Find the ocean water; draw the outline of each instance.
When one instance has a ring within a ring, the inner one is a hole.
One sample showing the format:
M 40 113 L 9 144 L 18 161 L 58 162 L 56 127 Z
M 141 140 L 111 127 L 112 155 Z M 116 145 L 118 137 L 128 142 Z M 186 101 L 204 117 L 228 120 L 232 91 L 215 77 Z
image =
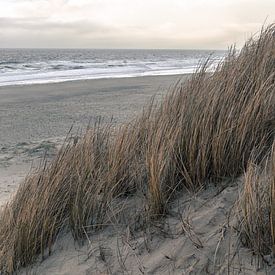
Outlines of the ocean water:
M 0 86 L 36 84 L 39 83 L 50 83 L 86 79 L 114 78 L 159 75 L 166 75 L 192 73 L 199 64 L 211 56 L 213 63 L 213 67 L 225 56 L 225 51 L 184 50 L 110 50 L 88 49 L 0 49 Z

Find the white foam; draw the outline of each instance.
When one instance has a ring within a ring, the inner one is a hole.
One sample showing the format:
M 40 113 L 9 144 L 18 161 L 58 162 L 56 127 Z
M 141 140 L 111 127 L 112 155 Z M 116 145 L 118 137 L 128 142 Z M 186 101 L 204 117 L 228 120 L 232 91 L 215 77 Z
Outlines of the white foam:
M 176 60 L 171 58 L 163 59 L 156 59 L 158 58 L 150 60 L 113 60 L 102 62 L 96 60 L 88 61 L 62 61 L 62 60 L 43 62 L 36 62 L 24 64 L 21 63 L 10 66 L 2 67 L 0 74 L 0 86 L 37 84 L 53 83 L 77 80 L 93 79 L 114 78 L 135 77 L 142 76 L 171 75 L 193 73 L 195 70 L 200 60 L 197 58 L 189 58 L 181 60 Z
M 0 75 L 0 86 L 14 85 L 31 84 L 58 82 L 87 79 L 115 78 L 126 77 L 133 77 L 149 75 L 157 75 L 176 74 L 180 74 L 189 73 L 193 72 L 193 68 L 175 69 L 156 69 L 148 71 L 140 69 L 139 68 L 135 69 L 127 67 L 121 67 L 123 68 L 102 69 L 85 69 L 73 70 L 53 71 L 40 73 L 26 72 L 8 73 Z

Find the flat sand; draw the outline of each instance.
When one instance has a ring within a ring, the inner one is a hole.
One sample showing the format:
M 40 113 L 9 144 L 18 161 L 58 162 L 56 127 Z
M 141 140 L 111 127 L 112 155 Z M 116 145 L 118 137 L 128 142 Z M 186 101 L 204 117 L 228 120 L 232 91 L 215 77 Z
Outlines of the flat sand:
M 92 121 L 101 116 L 108 120 L 113 116 L 114 122 L 121 122 L 129 119 L 142 110 L 143 105 L 154 95 L 159 96 L 167 92 L 167 89 L 179 79 L 183 79 L 187 76 L 156 76 L 152 77 L 144 77 L 117 79 L 103 79 L 78 81 L 50 84 L 0 87 L 0 145 L 4 145 L 51 138 L 58 136 L 64 136 L 68 131 L 72 125 L 86 127 L 90 121 Z
M 111 120 L 115 123 L 124 123 L 142 111 L 143 106 L 154 96 L 157 100 L 167 93 L 169 87 L 174 85 L 177 81 L 186 79 L 187 75 L 177 76 L 160 76 L 112 79 L 86 80 L 49 84 L 14 86 L 0 87 L 0 205 L 7 201 L 17 188 L 19 183 L 33 166 L 42 158 L 46 151 L 50 157 L 55 154 L 69 130 L 73 125 L 73 132 L 82 131 L 90 124 L 92 124 L 100 117 L 106 121 Z

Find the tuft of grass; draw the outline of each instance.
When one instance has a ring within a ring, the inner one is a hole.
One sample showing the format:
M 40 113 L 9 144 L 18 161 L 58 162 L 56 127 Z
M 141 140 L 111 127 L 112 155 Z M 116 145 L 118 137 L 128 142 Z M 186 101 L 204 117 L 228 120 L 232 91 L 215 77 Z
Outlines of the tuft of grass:
M 250 247 L 256 255 L 264 256 L 267 255 L 272 255 L 274 258 L 275 252 L 275 234 L 274 236 L 275 228 L 275 215 L 275 198 L 274 194 L 275 180 L 275 141 L 273 142 L 273 148 L 266 158 L 260 164 L 255 163 L 255 159 L 254 155 L 249 162 L 249 164 L 244 176 L 244 186 L 238 203 L 239 211 L 239 216 L 241 235 L 241 239 L 245 246 Z
M 238 54 L 234 48 L 230 49 L 226 58 L 216 69 L 214 73 L 207 73 L 209 60 L 203 65 L 183 84 L 177 83 L 160 104 L 150 103 L 141 114 L 132 121 L 116 129 L 108 125 L 97 124 L 76 142 L 70 142 L 65 144 L 53 161 L 25 179 L 12 201 L 8 203 L 0 215 L 0 272 L 11 273 L 33 262 L 39 254 L 45 255 L 51 253 L 52 247 L 58 235 L 63 231 L 70 230 L 76 240 L 81 241 L 93 230 L 98 229 L 120 214 L 111 207 L 116 200 L 131 196 L 138 192 L 145 197 L 147 213 L 151 218 L 164 214 L 171 199 L 185 187 L 191 191 L 206 185 L 207 181 L 212 180 L 218 182 L 225 177 L 237 177 L 250 167 L 251 152 L 258 147 L 259 153 L 255 162 L 259 164 L 271 147 L 274 139 L 275 109 L 275 26 L 272 25 L 262 31 L 257 38 L 251 38 Z

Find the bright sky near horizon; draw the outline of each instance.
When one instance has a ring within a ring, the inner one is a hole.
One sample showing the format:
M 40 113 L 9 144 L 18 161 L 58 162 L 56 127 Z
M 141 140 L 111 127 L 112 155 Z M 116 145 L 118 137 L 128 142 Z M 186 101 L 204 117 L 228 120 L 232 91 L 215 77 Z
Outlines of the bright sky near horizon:
M 225 49 L 233 43 L 241 46 L 245 39 L 259 30 L 264 22 L 271 23 L 275 21 L 275 0 L 0 0 L 0 48 L 10 47 L 77 48 L 144 48 Z

